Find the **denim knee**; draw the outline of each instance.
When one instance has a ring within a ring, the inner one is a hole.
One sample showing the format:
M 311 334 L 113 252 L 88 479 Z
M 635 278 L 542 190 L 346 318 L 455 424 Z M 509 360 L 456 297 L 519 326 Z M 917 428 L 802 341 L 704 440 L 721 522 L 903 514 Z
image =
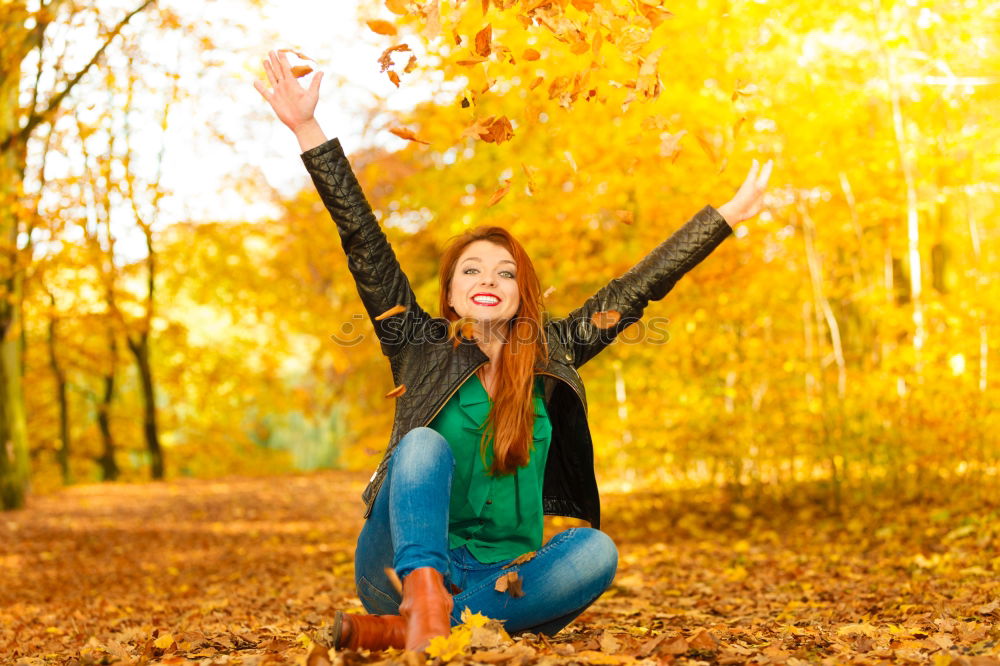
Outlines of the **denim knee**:
M 417 471 L 424 466 L 438 464 L 442 458 L 449 464 L 454 465 L 454 457 L 447 441 L 439 432 L 427 427 L 418 427 L 409 431 L 402 437 L 393 453 L 391 463 L 394 467 L 402 465 L 409 469 L 415 467 Z
M 618 555 L 618 550 L 612 539 L 605 533 L 597 529 L 589 528 L 577 528 L 585 539 L 581 547 L 586 552 L 589 566 L 589 571 L 594 577 L 594 581 L 601 585 L 603 589 L 609 588 L 617 571 Z

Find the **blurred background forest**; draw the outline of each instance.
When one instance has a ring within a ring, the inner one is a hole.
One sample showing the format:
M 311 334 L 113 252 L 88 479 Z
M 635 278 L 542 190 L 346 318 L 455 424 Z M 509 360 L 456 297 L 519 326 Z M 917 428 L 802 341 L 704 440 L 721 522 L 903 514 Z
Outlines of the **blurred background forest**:
M 624 272 L 705 204 L 719 205 L 731 197 L 753 158 L 776 160 L 766 213 L 748 222 L 605 353 L 584 367 L 601 484 L 617 490 L 723 485 L 743 501 L 815 491 L 831 502 L 885 490 L 901 495 L 996 487 L 1000 449 L 1000 299 L 997 215 L 1000 211 L 1000 3 L 992 0 L 839 0 L 822 3 L 710 0 L 397 0 L 364 2 L 344 30 L 354 41 L 331 37 L 317 46 L 268 20 L 268 3 L 116 0 L 8 0 L 1 3 L 0 148 L 0 496 L 6 509 L 64 484 L 374 467 L 390 431 L 392 380 L 348 272 L 335 229 L 298 162 L 296 145 L 251 88 L 268 48 L 293 47 L 327 72 L 319 110 L 350 114 L 350 124 L 320 117 L 329 136 L 340 136 L 421 303 L 431 311 L 437 302 L 437 258 L 447 238 L 475 224 L 503 224 L 522 240 L 535 262 L 552 315 L 563 316 L 611 278 Z M 364 95 L 351 85 L 376 80 Z

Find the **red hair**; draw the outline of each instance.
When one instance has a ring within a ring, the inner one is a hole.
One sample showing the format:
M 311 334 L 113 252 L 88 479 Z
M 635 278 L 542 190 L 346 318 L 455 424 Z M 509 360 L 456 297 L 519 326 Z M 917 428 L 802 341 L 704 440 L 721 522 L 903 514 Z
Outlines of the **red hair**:
M 443 318 L 453 322 L 461 317 L 448 303 L 450 284 L 459 258 L 468 245 L 481 239 L 505 248 L 511 255 L 516 265 L 516 281 L 520 296 L 519 308 L 508 324 L 507 337 L 499 357 L 493 401 L 480 442 L 481 454 L 484 458 L 489 438 L 493 434 L 494 459 L 490 472 L 496 474 L 510 473 L 528 462 L 533 441 L 534 414 L 533 399 L 534 369 L 536 362 L 547 362 L 547 348 L 542 321 L 543 308 L 540 284 L 530 258 L 520 243 L 506 229 L 490 226 L 475 228 L 451 239 L 443 253 L 440 266 L 440 310 Z

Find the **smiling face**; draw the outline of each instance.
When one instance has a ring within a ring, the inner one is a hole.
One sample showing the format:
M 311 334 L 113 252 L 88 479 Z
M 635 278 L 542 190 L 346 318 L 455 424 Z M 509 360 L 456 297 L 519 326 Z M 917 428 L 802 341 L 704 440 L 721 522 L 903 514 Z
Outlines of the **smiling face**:
M 485 322 L 497 323 L 509 320 L 517 313 L 520 303 L 519 287 L 516 279 L 517 267 L 510 252 L 502 246 L 486 240 L 477 240 L 466 246 L 459 257 L 449 284 L 448 303 L 460 317 L 470 317 Z

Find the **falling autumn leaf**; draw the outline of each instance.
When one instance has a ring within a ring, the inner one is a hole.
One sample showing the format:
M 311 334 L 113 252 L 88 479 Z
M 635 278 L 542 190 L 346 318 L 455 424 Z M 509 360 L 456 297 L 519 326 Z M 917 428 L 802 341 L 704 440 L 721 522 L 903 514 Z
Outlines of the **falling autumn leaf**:
M 385 0 L 385 5 L 388 10 L 393 13 L 402 16 L 406 15 L 410 12 L 407 6 L 407 0 Z
M 383 20 L 370 20 L 366 22 L 368 27 L 374 32 L 381 35 L 394 36 L 398 33 L 396 26 L 391 22 Z
M 659 60 L 664 49 L 662 47 L 650 53 L 642 62 L 636 82 L 636 92 L 643 95 L 647 98 L 655 98 L 660 94 L 661 88 L 658 73 Z
M 661 140 L 660 156 L 671 159 L 675 163 L 682 149 L 680 143 L 682 139 L 687 132 L 686 130 L 682 130 L 675 134 L 665 134 Z
M 634 220 L 634 215 L 633 211 L 629 210 L 621 209 L 614 212 L 616 218 L 618 222 L 628 225 L 632 224 Z
M 309 74 L 313 72 L 313 67 L 306 65 L 302 65 L 298 66 L 292 66 L 290 70 L 293 76 L 297 78 L 300 78 Z
M 500 186 L 491 196 L 487 204 L 487 207 L 491 207 L 501 200 L 509 192 L 511 185 L 511 179 L 505 179 Z
M 395 45 L 385 49 L 379 58 L 378 61 L 381 67 L 380 72 L 384 72 L 394 66 L 391 56 L 391 53 L 403 51 L 410 51 L 408 44 L 402 43 L 404 44 Z
M 555 286 L 549 286 L 542 295 L 542 298 L 548 298 L 551 294 L 555 292 L 556 288 Z
M 461 59 L 456 61 L 456 64 L 462 66 L 473 66 L 485 62 L 486 58 L 478 56 L 476 57 L 467 58 Z
M 519 556 L 509 563 L 503 566 L 502 568 L 506 569 L 511 567 L 520 565 L 530 561 L 537 555 L 537 551 L 530 551 Z
M 590 320 L 593 325 L 602 330 L 610 328 L 616 325 L 620 320 L 621 316 L 619 312 L 614 310 L 609 310 L 607 311 L 597 312 L 592 315 Z
M 529 48 L 524 50 L 522 57 L 525 61 L 535 61 L 539 60 L 541 56 L 540 52 L 533 48 Z
M 400 85 L 400 79 L 398 75 L 395 71 L 388 71 L 387 75 L 391 82 L 398 88 Z
M 415 55 L 411 55 L 407 64 L 404 69 L 404 73 L 410 73 L 416 68 L 417 64 L 417 59 Z
M 741 128 L 746 121 L 746 117 L 741 117 L 735 124 L 733 128 L 733 134 L 734 140 L 738 135 Z
M 297 50 L 288 48 L 277 49 L 279 53 L 291 53 L 301 59 L 316 62 L 315 59 L 312 58 Z
M 491 54 L 492 29 L 490 24 L 489 24 L 475 35 L 475 53 L 480 56 L 485 58 Z
M 389 392 L 385 394 L 384 398 L 396 398 L 402 396 L 406 391 L 406 385 L 399 385 L 393 389 Z
M 522 581 L 517 572 L 512 571 L 501 575 L 496 581 L 494 589 L 498 592 L 505 592 L 514 598 L 519 598 L 524 596 L 522 585 Z
M 403 305 L 399 304 L 389 309 L 382 313 L 374 317 L 374 321 L 379 321 L 387 318 L 394 315 L 399 314 L 406 311 L 407 307 Z
M 400 138 L 407 140 L 429 145 L 429 142 L 420 139 L 410 130 L 406 128 L 393 127 L 388 130 L 393 134 Z

